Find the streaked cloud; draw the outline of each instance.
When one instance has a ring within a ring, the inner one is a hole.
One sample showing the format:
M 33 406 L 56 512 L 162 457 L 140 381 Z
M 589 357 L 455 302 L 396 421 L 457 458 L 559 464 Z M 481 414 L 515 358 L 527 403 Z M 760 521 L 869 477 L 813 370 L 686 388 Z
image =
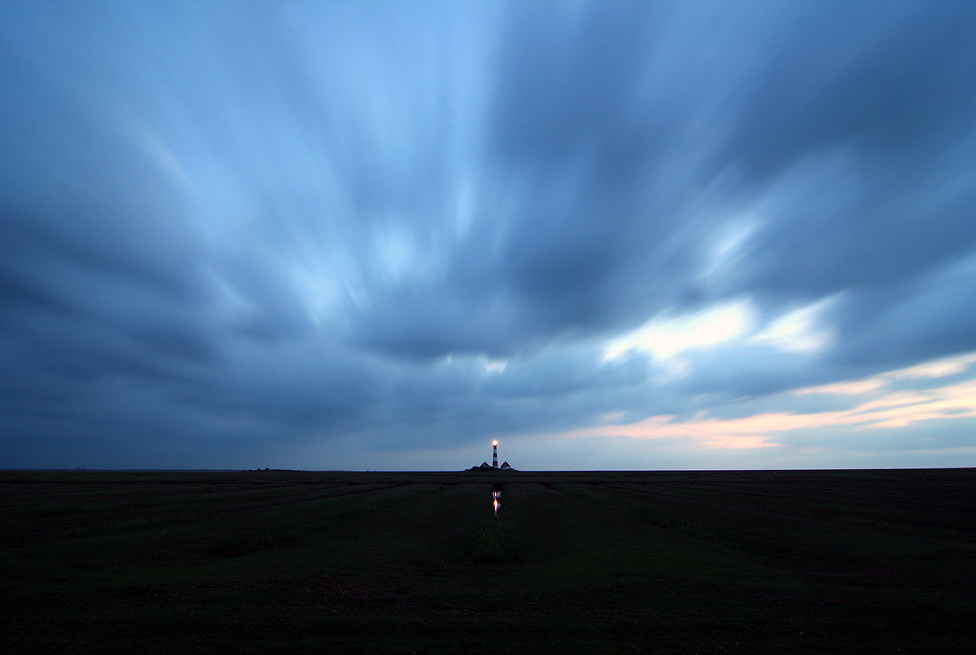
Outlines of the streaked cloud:
M 0 466 L 300 466 L 309 468 L 466 467 L 481 445 L 498 437 L 519 467 L 861 466 L 945 462 L 974 465 L 970 379 L 976 340 L 976 9 L 964 3 L 890 2 L 883 12 L 865 4 L 398 2 L 358 3 L 66 3 L 41 1 L 0 6 Z
M 838 296 L 829 297 L 788 312 L 772 321 L 769 325 L 752 337 L 752 343 L 767 344 L 782 352 L 791 353 L 813 353 L 822 352 L 832 346 L 835 338 L 835 332 L 828 326 L 823 325 L 821 314 L 837 302 Z
M 559 433 L 556 438 L 626 437 L 632 439 L 690 439 L 698 448 L 737 449 L 782 447 L 788 444 L 790 431 L 845 427 L 853 432 L 899 428 L 928 421 L 976 419 L 976 370 L 970 370 L 970 365 L 976 361 L 976 354 L 971 353 L 884 373 L 861 380 L 840 382 L 796 390 L 767 401 L 788 408 L 791 398 L 814 394 L 840 396 L 853 406 L 845 409 L 822 411 L 768 411 L 735 418 L 708 417 L 707 412 L 700 412 L 690 419 L 679 419 L 672 415 L 656 415 L 635 423 L 602 425 Z M 952 377 L 951 383 L 933 387 L 931 380 Z M 957 380 L 962 374 L 967 379 Z
M 742 336 L 748 332 L 755 321 L 755 312 L 749 300 L 737 300 L 690 314 L 673 316 L 667 312 L 654 318 L 633 332 L 612 341 L 605 349 L 604 359 L 614 359 L 632 351 L 649 354 L 659 360 L 669 360 L 691 350 L 713 347 Z

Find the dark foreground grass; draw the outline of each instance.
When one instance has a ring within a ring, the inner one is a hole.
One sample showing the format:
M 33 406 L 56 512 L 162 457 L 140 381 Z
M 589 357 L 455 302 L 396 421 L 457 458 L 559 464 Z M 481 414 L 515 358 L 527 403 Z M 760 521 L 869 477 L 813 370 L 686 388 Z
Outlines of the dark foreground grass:
M 916 471 L 476 473 L 130 472 L 0 472 L 0 652 L 241 652 L 322 653 L 976 653 L 976 470 L 953 469 Z M 501 518 L 492 515 L 492 485 L 503 489 Z

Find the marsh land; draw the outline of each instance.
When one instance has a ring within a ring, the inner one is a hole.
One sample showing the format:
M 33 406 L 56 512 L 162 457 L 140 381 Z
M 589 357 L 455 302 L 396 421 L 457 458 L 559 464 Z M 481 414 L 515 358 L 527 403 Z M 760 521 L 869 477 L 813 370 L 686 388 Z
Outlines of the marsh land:
M 468 653 L 976 653 L 976 469 L 871 471 L 437 473 L 4 471 L 0 473 L 0 598 L 0 652 L 97 652 Z M 502 491 L 499 517 L 494 516 L 492 491 Z

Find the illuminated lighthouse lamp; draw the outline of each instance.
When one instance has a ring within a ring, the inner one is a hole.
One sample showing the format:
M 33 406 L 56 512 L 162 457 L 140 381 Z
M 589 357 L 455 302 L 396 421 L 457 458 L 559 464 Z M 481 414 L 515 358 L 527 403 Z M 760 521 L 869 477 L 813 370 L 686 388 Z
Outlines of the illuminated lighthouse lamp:
M 493 449 L 493 457 L 492 468 L 498 468 L 497 449 L 498 442 L 495 439 L 492 443 Z

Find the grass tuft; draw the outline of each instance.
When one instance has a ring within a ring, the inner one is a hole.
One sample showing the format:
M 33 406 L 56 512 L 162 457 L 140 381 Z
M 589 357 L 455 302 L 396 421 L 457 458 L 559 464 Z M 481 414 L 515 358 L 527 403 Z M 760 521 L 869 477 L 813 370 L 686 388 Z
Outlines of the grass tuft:
M 521 557 L 523 549 L 517 528 L 511 521 L 492 517 L 479 519 L 476 523 L 468 541 L 468 554 L 472 562 L 479 564 L 499 563 L 517 560 Z

